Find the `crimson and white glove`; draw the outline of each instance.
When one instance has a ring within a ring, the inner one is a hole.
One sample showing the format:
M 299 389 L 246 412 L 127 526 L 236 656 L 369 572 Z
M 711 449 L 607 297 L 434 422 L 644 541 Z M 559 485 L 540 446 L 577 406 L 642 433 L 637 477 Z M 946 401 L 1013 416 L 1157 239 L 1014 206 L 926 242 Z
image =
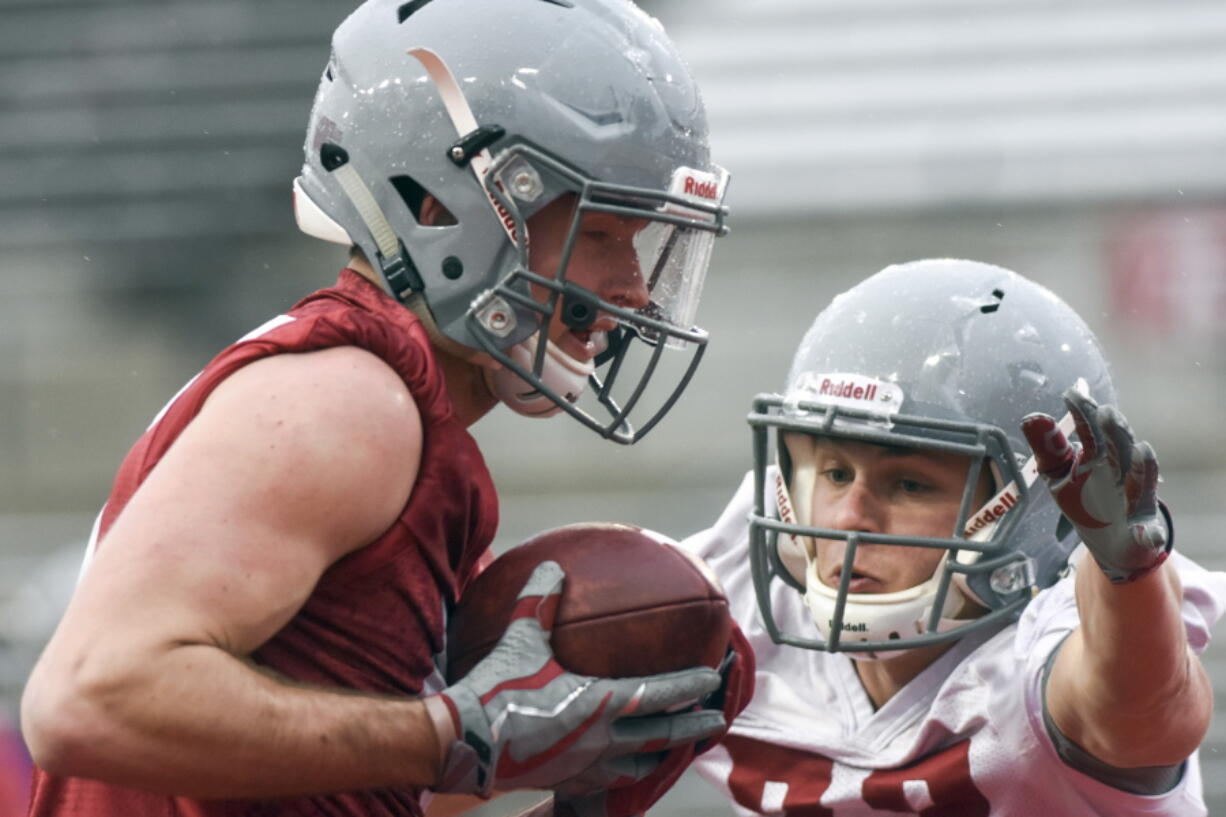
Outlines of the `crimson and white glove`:
M 1150 444 L 1136 441 L 1123 415 L 1112 406 L 1100 406 L 1084 394 L 1070 388 L 1063 397 L 1074 420 L 1079 443 L 1071 445 L 1052 417 L 1037 412 L 1023 418 L 1022 430 L 1035 455 L 1037 467 L 1064 515 L 1068 518 L 1104 573 L 1113 583 L 1129 583 L 1159 566 L 1170 552 L 1170 531 L 1157 503 L 1158 462 Z
M 548 638 L 558 606 L 564 574 L 556 562 L 544 561 L 534 570 L 520 594 L 513 618 L 499 643 L 469 674 L 426 702 L 434 714 L 444 704 L 457 739 L 444 749 L 443 771 L 435 791 L 489 795 L 493 789 L 546 788 L 573 794 L 586 794 L 632 783 L 651 774 L 668 748 L 698 741 L 725 729 L 723 714 L 712 710 L 684 711 L 721 685 L 720 674 L 706 667 L 640 678 L 600 679 L 569 673 L 555 661 Z
M 585 795 L 573 796 L 557 792 L 541 811 L 516 817 L 639 817 L 645 813 L 669 791 L 696 756 L 724 737 L 722 732 L 695 744 L 671 750 L 649 776 L 631 784 Z M 753 694 L 755 667 L 753 651 L 740 629 L 734 624 L 730 648 L 719 670 L 724 682 L 721 687 L 703 701 L 703 708 L 719 708 L 727 722 L 732 722 L 747 706 Z

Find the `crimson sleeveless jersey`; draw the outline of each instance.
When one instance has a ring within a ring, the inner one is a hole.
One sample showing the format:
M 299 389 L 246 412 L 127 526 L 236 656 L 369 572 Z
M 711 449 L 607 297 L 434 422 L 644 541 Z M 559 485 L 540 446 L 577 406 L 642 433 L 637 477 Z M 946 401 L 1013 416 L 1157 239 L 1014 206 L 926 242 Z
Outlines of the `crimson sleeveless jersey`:
M 774 644 L 760 620 L 748 557 L 748 514 L 752 507 L 753 480 L 750 474 L 714 526 L 685 540 L 681 545 L 707 560 L 724 585 L 732 611 L 756 655 L 756 687 L 751 703 L 736 719 L 723 743 L 695 760 L 696 770 L 727 796 L 736 814 L 805 817 L 1192 817 L 1206 816 L 1198 756 L 1192 754 L 1177 785 L 1162 794 L 1142 795 L 1122 791 L 1070 767 L 1060 757 L 1043 723 L 1041 677 L 1049 655 L 1078 622 L 1072 575 L 1038 594 L 1018 621 L 998 631 L 965 636 L 877 710 L 873 707 L 848 656 Z M 1177 553 L 1170 558 L 1184 585 L 1183 618 L 1190 646 L 1199 653 L 1208 645 L 1211 627 L 1226 608 L 1226 573 L 1207 571 Z M 783 630 L 816 633 L 801 594 L 779 582 L 772 587 L 774 614 Z
M 167 406 L 124 459 L 90 544 L 105 546 L 104 534 L 145 478 L 218 384 L 240 367 L 267 356 L 350 345 L 367 349 L 390 365 L 404 380 L 420 412 L 424 438 L 419 473 L 410 497 L 395 524 L 376 541 L 342 558 L 327 570 L 298 614 L 252 656 L 255 661 L 297 681 L 379 694 L 418 695 L 443 688 L 434 657 L 444 651 L 446 607 L 458 597 L 490 543 L 497 524 L 497 496 L 478 446 L 455 415 L 425 330 L 415 316 L 354 271 L 344 269 L 334 287 L 318 291 L 219 354 Z M 35 769 L 30 814 L 114 817 L 222 817 L 420 815 L 420 789 L 406 787 L 274 801 L 203 801 L 162 796 L 80 779 L 55 777 Z

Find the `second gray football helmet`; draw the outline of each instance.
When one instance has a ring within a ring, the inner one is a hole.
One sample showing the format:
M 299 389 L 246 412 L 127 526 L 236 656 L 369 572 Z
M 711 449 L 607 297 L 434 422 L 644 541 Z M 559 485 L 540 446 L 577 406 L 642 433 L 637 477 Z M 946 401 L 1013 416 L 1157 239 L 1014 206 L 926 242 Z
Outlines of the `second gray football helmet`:
M 972 261 L 941 259 L 893 265 L 835 298 L 819 315 L 798 347 L 783 394 L 759 395 L 749 419 L 754 431 L 756 502 L 751 521 L 751 551 L 758 602 L 772 637 L 783 643 L 870 658 L 881 652 L 944 642 L 1016 617 L 1035 592 L 1057 581 L 1078 538 L 1044 486 L 1035 483 L 1035 464 L 1020 429 L 1023 416 L 1036 411 L 1065 416 L 1064 391 L 1076 387 L 1103 404 L 1116 402 L 1112 380 L 1099 343 L 1080 317 L 1052 292 L 1008 270 Z M 794 433 L 967 455 L 970 465 L 958 519 L 947 538 L 926 538 L 814 527 L 806 517 L 804 487 L 795 485 L 794 449 L 781 440 Z M 805 539 L 846 540 L 849 560 L 860 545 L 924 546 L 948 551 L 934 575 L 921 585 L 890 595 L 848 593 L 849 570 L 838 587 L 828 587 L 817 577 Z M 779 632 L 770 604 L 774 581 L 783 581 L 804 594 L 819 635 Z M 984 505 L 972 501 L 984 468 L 991 474 L 991 497 Z M 966 598 L 989 611 L 974 620 L 953 617 Z M 779 469 L 767 468 L 774 453 Z
M 607 438 L 629 444 L 647 432 L 671 406 L 693 373 L 708 336 L 692 324 L 714 237 L 724 232 L 726 173 L 710 161 L 706 115 L 697 87 L 659 23 L 626 0 L 369 0 L 339 26 L 310 117 L 302 173 L 294 187 L 299 226 L 311 235 L 360 247 L 401 301 L 423 303 L 439 334 L 467 350 L 488 353 L 519 380 L 496 388 L 501 398 L 523 414 L 541 415 L 564 410 Z M 566 278 L 571 248 L 584 215 L 595 211 L 646 220 L 633 242 L 651 302 L 640 310 L 618 306 Z M 568 193 L 577 203 L 560 269 L 544 275 L 529 268 L 527 219 Z M 546 340 L 547 327 L 555 315 L 580 332 L 600 313 L 613 316 L 620 324 L 598 362 L 574 361 Z M 686 348 L 692 359 L 658 409 L 635 430 L 628 419 L 665 348 Z M 621 405 L 613 400 L 613 380 L 630 368 L 624 365 L 632 339 L 646 342 L 649 361 Z M 429 194 L 454 218 L 423 224 L 419 210 Z M 574 402 L 589 378 L 596 387 L 600 419 Z

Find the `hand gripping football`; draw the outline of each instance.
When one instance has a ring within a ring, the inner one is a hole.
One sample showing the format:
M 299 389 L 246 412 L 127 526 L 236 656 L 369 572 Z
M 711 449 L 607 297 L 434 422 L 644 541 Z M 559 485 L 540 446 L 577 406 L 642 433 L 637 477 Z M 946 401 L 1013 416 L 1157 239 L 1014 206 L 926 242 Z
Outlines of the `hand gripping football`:
M 582 523 L 546 531 L 501 555 L 466 588 L 448 627 L 448 683 L 463 677 L 493 648 L 510 622 L 518 593 L 535 567 L 543 561 L 554 560 L 566 575 L 550 641 L 557 660 L 565 669 L 578 674 L 609 678 L 650 675 L 703 665 L 718 668 L 728 649 L 732 626 L 726 598 L 709 566 L 664 536 L 629 525 L 610 523 Z

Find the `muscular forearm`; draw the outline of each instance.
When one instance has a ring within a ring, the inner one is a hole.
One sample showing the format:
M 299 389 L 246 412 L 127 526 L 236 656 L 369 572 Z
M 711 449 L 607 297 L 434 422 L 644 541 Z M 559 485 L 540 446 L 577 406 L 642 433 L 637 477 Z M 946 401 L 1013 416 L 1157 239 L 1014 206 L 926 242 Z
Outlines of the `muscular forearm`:
M 1189 652 L 1180 610 L 1181 588 L 1176 571 L 1168 564 L 1129 584 L 1112 584 L 1088 556 L 1077 575 L 1077 597 L 1081 626 L 1065 644 L 1053 670 L 1048 699 L 1052 715 L 1064 733 L 1100 759 L 1118 766 L 1168 765 L 1182 761 L 1202 740 L 1211 711 L 1212 693 L 1201 663 Z
M 1086 669 L 1091 671 L 1088 676 L 1102 685 L 1102 692 L 1112 703 L 1133 702 L 1134 706 L 1150 702 L 1169 700 L 1169 693 L 1182 686 L 1186 678 L 1187 643 L 1180 611 L 1181 588 L 1176 572 L 1168 564 L 1130 584 L 1113 584 L 1096 566 L 1089 556 L 1075 579 Z
M 27 735 L 37 763 L 53 773 L 91 778 L 168 794 L 202 797 L 276 797 L 409 784 L 431 784 L 437 776 L 439 752 L 435 735 L 422 703 L 413 700 L 382 698 L 292 685 L 212 646 L 177 646 L 126 671 L 112 663 L 99 678 L 84 677 L 86 670 L 40 665 L 32 677 L 22 709 Z

